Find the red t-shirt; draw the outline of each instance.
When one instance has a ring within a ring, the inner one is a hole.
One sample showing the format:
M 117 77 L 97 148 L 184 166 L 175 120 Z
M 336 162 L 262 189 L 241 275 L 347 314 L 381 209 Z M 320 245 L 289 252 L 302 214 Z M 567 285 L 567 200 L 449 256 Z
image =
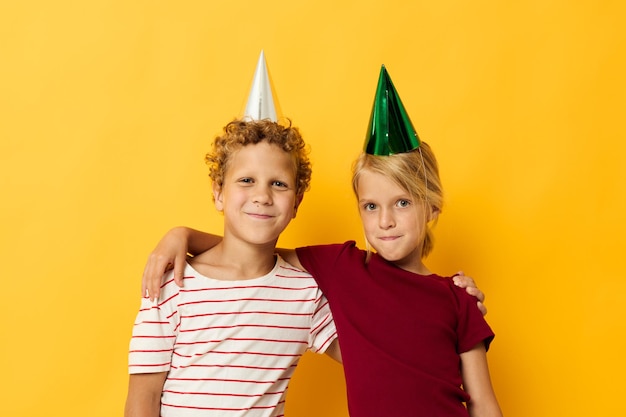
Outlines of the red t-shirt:
M 482 341 L 488 347 L 494 335 L 476 305 L 476 299 L 454 285 L 451 279 L 433 275 L 423 276 L 403 270 L 375 254 L 365 263 L 366 252 L 356 248 L 354 241 L 342 244 L 297 248 L 297 254 L 302 265 L 313 275 L 329 302 L 336 326 L 342 353 L 348 394 L 348 404 L 351 417 L 468 416 L 464 404 L 469 397 L 462 389 L 459 354 L 469 350 Z

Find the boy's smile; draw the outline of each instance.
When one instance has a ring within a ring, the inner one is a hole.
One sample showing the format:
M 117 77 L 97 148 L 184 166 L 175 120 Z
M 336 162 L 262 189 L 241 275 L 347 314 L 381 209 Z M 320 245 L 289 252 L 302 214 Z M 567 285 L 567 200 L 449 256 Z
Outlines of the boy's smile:
M 275 145 L 260 141 L 260 143 L 247 145 L 237 150 L 231 157 L 224 178 L 222 188 L 214 187 L 216 208 L 224 212 L 224 236 L 238 239 L 243 243 L 258 245 L 270 244 L 274 245 L 280 234 L 295 216 L 298 202 L 295 192 L 295 164 L 292 156 Z

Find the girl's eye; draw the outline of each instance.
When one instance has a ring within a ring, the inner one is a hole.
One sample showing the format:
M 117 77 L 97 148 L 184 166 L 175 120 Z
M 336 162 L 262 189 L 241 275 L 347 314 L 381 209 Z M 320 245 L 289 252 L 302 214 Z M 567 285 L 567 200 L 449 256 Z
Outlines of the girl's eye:
M 242 178 L 238 181 L 245 184 L 252 184 L 254 179 L 250 178 L 244 177 L 246 178 Z
M 286 183 L 279 181 L 273 181 L 272 184 L 274 186 L 282 188 L 286 188 L 288 187 Z
M 402 208 L 407 207 L 411 204 L 409 200 L 403 200 L 405 199 L 401 200 L 400 200 L 396 203 L 397 207 L 398 207 Z

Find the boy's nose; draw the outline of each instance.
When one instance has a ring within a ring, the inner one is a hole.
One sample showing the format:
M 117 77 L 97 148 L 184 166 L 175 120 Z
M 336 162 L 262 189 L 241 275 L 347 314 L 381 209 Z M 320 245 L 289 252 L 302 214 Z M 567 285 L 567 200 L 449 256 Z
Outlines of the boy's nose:
M 256 186 L 255 192 L 252 199 L 255 204 L 260 204 L 264 205 L 271 204 L 272 198 L 271 200 L 271 195 L 270 191 L 267 187 L 261 186 L 257 187 Z

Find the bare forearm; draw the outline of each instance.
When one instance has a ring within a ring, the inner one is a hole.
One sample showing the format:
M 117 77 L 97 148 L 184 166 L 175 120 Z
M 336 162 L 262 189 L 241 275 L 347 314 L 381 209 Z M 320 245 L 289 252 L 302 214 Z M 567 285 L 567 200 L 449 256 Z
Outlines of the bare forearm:
M 502 413 L 499 406 L 498 402 L 493 397 L 493 401 L 486 401 L 484 398 L 483 401 L 477 403 L 470 401 L 467 406 L 468 412 L 471 417 L 503 417 Z
M 158 299 L 160 292 L 160 288 L 164 274 L 171 269 L 174 268 L 174 279 L 178 286 L 183 286 L 183 275 L 187 258 L 187 252 L 196 255 L 205 251 L 218 244 L 223 239 L 219 236 L 212 235 L 186 227 L 175 227 L 168 232 L 159 242 L 156 247 L 149 256 L 142 279 L 142 296 L 148 293 L 151 300 Z
M 470 395 L 470 400 L 466 406 L 471 417 L 503 417 L 491 382 L 484 344 L 481 342 L 471 350 L 460 354 L 464 390 Z
M 126 403 L 124 417 L 160 417 L 160 402 L 158 397 L 152 397 L 143 399 L 137 398 L 135 402 L 129 398 Z
M 128 394 L 126 402 L 124 416 L 127 417 L 160 417 L 160 401 L 164 382 L 166 377 L 166 373 L 157 373 L 155 374 L 136 374 L 130 375 Z
M 188 252 L 193 255 L 196 255 L 209 249 L 221 242 L 222 238 L 221 236 L 211 234 L 197 230 L 185 227 L 178 227 L 172 230 L 176 233 L 183 235 L 188 243 Z

